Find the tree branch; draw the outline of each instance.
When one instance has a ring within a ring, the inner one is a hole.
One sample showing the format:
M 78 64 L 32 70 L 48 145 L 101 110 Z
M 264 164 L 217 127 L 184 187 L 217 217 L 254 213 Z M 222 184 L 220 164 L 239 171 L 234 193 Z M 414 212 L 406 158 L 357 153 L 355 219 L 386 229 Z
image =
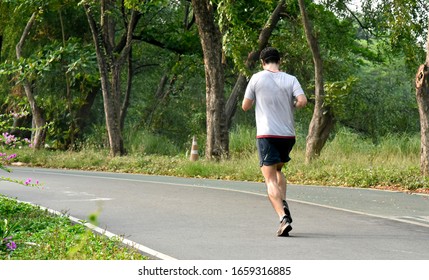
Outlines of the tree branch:
M 131 19 L 125 27 L 127 28 L 127 32 L 123 34 L 120 41 L 114 49 L 114 52 L 119 53 L 125 48 L 127 44 L 127 40 L 129 40 L 129 32 L 131 27 L 131 36 L 134 31 L 142 15 L 138 12 L 134 10 L 133 11 L 131 17 Z M 124 21 L 124 25 L 126 23 L 125 19 Z M 133 36 L 131 39 L 135 39 Z M 125 14 L 122 15 L 125 17 Z
M 278 4 L 268 20 L 264 27 L 261 31 L 258 38 L 258 48 L 256 51 L 250 52 L 247 59 L 245 64 L 248 69 L 251 69 L 255 67 L 255 63 L 259 60 L 259 55 L 262 50 L 268 45 L 269 38 L 270 38 L 273 31 L 281 17 L 283 12 L 285 8 L 285 1 L 281 0 Z
M 376 36 L 369 28 L 369 27 L 364 25 L 351 9 L 343 2 L 342 4 L 343 4 L 345 8 L 352 16 L 357 22 L 359 26 L 363 29 L 368 31 L 371 35 Z
M 150 35 L 146 34 L 141 34 L 139 35 L 135 35 L 134 34 L 133 39 L 142 41 L 144 42 L 160 48 L 168 50 L 177 54 L 194 54 L 197 52 L 193 49 L 183 48 L 178 44 L 172 44 L 166 45 L 168 44 L 159 41 L 155 38 Z M 201 49 L 197 50 L 200 51 L 200 50 Z
M 18 59 L 20 59 L 22 55 L 22 49 L 25 41 L 29 34 L 30 30 L 34 24 L 37 14 L 38 13 L 34 12 L 33 13 L 28 22 L 17 45 L 16 46 L 16 55 Z

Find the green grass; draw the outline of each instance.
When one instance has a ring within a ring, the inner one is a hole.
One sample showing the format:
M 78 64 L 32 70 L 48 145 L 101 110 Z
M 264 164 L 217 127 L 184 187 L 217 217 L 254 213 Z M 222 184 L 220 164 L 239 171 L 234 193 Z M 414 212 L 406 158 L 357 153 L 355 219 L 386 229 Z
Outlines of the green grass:
M 409 190 L 428 189 L 429 185 L 427 178 L 422 178 L 419 171 L 420 157 L 420 140 L 419 135 L 390 135 L 380 139 L 378 143 L 373 142 L 347 130 L 341 128 L 325 146 L 320 157 L 316 160 L 309 164 L 305 164 L 305 140 L 304 136 L 298 136 L 296 145 L 291 153 L 292 161 L 288 163 L 285 170 L 288 182 L 298 184 L 328 185 L 335 186 L 394 188 Z M 238 128 L 231 133 L 230 142 L 231 156 L 229 160 L 212 161 L 204 160 L 203 149 L 200 145 L 200 159 L 194 163 L 188 160 L 189 151 L 179 151 L 175 156 L 139 153 L 113 158 L 109 157 L 107 150 L 92 149 L 88 148 L 78 152 L 38 151 L 23 149 L 18 151 L 18 160 L 32 166 L 89 170 L 95 170 L 132 173 L 166 175 L 188 177 L 251 181 L 263 181 L 262 175 L 260 174 L 255 146 L 255 131 Z M 170 151 L 172 143 L 165 142 Z M 151 135 L 149 142 L 154 144 L 154 139 Z M 160 139 L 159 143 L 163 143 L 164 139 Z
M 9 226 L 16 225 L 16 228 L 12 232 L 13 240 L 17 243 L 17 248 L 12 252 L 5 250 L 0 250 L 0 259 L 23 260 L 141 260 L 145 258 L 135 250 L 123 246 L 119 239 L 109 239 L 104 236 L 94 234 L 81 224 L 72 224 L 66 216 L 57 216 L 39 208 L 25 203 L 19 203 L 12 199 L 0 196 L 0 227 L 4 225 L 5 218 Z
M 297 149 L 293 151 L 292 157 L 300 159 L 289 164 L 288 176 L 289 180 L 297 183 L 339 186 L 360 187 L 394 188 L 407 190 L 428 189 L 429 184 L 427 178 L 423 178 L 420 174 L 419 166 L 420 162 L 420 140 L 418 135 L 413 136 L 401 135 L 390 135 L 380 139 L 379 143 L 375 144 L 368 140 L 358 136 L 345 130 L 340 130 L 332 141 L 328 142 L 319 159 L 309 164 L 303 164 L 305 149 Z

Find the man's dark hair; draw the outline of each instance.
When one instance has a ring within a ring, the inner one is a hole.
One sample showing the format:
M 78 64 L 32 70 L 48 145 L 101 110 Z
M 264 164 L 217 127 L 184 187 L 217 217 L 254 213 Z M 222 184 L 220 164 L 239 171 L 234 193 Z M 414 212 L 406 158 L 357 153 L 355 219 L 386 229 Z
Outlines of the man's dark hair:
M 264 61 L 264 63 L 268 64 L 271 63 L 279 63 L 280 59 L 280 55 L 277 49 L 272 47 L 267 47 L 262 50 L 260 54 L 260 59 Z

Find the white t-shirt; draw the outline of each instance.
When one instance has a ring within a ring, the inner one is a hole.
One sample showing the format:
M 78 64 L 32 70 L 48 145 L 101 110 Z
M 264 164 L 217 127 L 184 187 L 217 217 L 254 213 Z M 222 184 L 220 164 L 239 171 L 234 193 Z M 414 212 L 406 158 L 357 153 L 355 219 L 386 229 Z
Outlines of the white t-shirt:
M 299 82 L 295 77 L 284 72 L 274 72 L 263 70 L 253 75 L 248 84 L 244 97 L 255 101 L 257 134 L 257 138 L 266 138 L 270 137 L 279 138 L 286 138 L 295 137 L 294 118 L 293 114 L 294 110 L 293 102 L 295 97 L 304 93 Z

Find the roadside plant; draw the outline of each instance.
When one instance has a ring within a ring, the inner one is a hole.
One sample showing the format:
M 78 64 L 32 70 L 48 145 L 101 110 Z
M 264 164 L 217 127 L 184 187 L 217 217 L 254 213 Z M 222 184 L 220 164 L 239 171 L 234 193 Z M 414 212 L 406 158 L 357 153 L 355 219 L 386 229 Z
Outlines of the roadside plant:
M 7 154 L 6 150 L 20 149 L 27 145 L 27 146 L 31 147 L 31 141 L 27 138 L 22 139 L 6 131 L 0 134 L 0 169 L 10 173 L 12 171 L 6 167 L 18 158 L 16 153 Z M 31 178 L 27 178 L 25 181 L 13 179 L 1 176 L 0 181 L 7 181 L 17 183 L 22 185 L 31 186 L 38 186 L 40 181 L 36 180 L 35 181 Z M 0 115 L 0 131 L 8 128 L 6 119 L 12 117 L 16 118 L 21 117 L 26 115 L 26 112 L 20 114 L 16 113 L 12 113 L 9 115 Z
M 9 224 L 8 220 L 4 219 L 3 221 L 0 221 L 0 254 L 5 254 L 10 257 L 11 254 L 17 249 L 17 245 L 15 241 L 13 240 L 13 236 L 16 232 L 18 228 L 18 224 L 17 223 Z
M 25 145 L 31 146 L 31 143 L 29 139 L 27 138 L 21 139 L 12 134 L 7 133 L 9 132 L 4 132 L 0 137 L 0 145 L 3 147 L 7 149 L 10 148 L 21 148 Z

